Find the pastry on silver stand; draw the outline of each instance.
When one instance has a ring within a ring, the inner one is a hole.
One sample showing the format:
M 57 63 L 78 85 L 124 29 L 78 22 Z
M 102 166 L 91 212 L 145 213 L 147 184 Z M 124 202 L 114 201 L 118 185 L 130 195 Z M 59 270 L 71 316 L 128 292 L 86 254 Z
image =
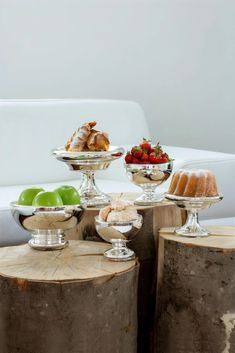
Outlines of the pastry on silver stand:
M 106 132 L 95 130 L 96 122 L 92 121 L 84 124 L 76 130 L 64 146 L 57 148 L 52 151 L 53 156 L 58 160 L 65 163 L 69 168 L 71 170 L 75 172 L 80 172 L 82 175 L 82 181 L 78 191 L 81 197 L 82 202 L 86 204 L 89 207 L 103 206 L 109 204 L 111 200 L 110 196 L 104 193 L 97 187 L 95 179 L 95 172 L 107 169 L 111 163 L 122 156 L 125 152 L 122 147 L 114 146 L 110 146 L 108 135 Z

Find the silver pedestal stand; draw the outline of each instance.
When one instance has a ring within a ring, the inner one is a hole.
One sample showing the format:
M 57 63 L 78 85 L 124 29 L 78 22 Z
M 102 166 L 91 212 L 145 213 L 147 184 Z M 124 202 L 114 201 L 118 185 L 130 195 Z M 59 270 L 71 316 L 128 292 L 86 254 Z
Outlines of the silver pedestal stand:
M 108 222 L 101 220 L 98 215 L 95 218 L 95 223 L 96 229 L 99 235 L 103 240 L 112 244 L 112 248 L 108 250 L 103 255 L 110 260 L 115 261 L 129 261 L 135 259 L 135 252 L 127 247 L 127 243 L 134 239 L 137 235 L 142 226 L 143 222 L 143 216 L 139 215 L 135 220 L 114 222 Z
M 63 147 L 53 150 L 52 152 L 56 159 L 65 163 L 66 163 L 70 170 L 75 171 L 82 173 L 82 181 L 78 191 L 81 197 L 82 203 L 86 204 L 87 207 L 91 207 L 102 206 L 109 204 L 111 200 L 110 196 L 107 195 L 100 190 L 97 186 L 95 180 L 95 172 L 100 170 L 104 170 L 108 168 L 111 162 L 119 158 L 124 154 L 125 150 L 121 147 L 110 146 L 109 151 L 95 152 L 88 151 L 80 152 L 69 152 L 65 151 Z
M 223 199 L 222 195 L 214 197 L 181 197 L 169 194 L 166 194 L 166 199 L 173 201 L 179 207 L 187 210 L 187 219 L 185 224 L 181 227 L 175 230 L 175 233 L 178 235 L 188 237 L 205 237 L 209 235 L 209 232 L 200 225 L 199 221 L 198 212 L 201 210 L 206 209 Z
M 144 205 L 149 206 L 154 205 L 160 202 L 164 199 L 164 195 L 158 195 L 155 191 L 157 187 L 165 182 L 170 176 L 172 172 L 173 168 L 173 162 L 171 161 L 166 163 L 160 164 L 125 164 L 126 171 L 127 175 L 131 182 L 140 187 L 143 191 L 142 195 L 135 200 L 135 205 Z

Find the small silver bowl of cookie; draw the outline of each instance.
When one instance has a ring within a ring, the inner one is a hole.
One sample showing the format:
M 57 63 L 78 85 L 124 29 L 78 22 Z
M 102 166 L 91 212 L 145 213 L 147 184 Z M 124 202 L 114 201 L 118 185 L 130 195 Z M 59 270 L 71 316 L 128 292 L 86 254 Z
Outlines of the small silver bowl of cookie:
M 109 259 L 115 261 L 126 261 L 134 259 L 135 255 L 134 251 L 127 247 L 127 243 L 135 238 L 142 226 L 143 222 L 143 218 L 137 211 L 135 207 L 132 202 L 125 200 L 118 200 L 112 201 L 110 205 L 105 207 L 100 210 L 99 215 L 95 217 L 95 223 L 96 229 L 99 235 L 103 240 L 112 244 L 112 248 L 108 250 L 104 253 L 104 256 Z

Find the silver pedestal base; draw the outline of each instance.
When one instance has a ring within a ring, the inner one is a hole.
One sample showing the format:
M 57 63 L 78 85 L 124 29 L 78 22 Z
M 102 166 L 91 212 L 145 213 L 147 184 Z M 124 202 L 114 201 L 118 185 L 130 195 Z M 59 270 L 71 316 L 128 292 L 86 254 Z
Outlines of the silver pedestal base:
M 64 235 L 60 234 L 56 234 L 52 235 L 45 231 L 45 233 L 40 232 L 40 234 L 32 234 L 32 239 L 29 240 L 28 245 L 32 248 L 36 250 L 43 250 L 41 251 L 50 250 L 59 250 L 63 249 L 68 246 L 69 242 L 68 241 L 64 239 Z
M 150 206 L 155 205 L 162 202 L 164 199 L 164 195 L 161 195 L 153 193 L 149 195 L 149 194 L 144 193 L 133 202 L 137 205 L 144 206 Z
M 105 252 L 104 255 L 107 259 L 114 261 L 129 261 L 135 259 L 135 253 L 131 249 L 127 248 L 126 243 L 127 241 L 120 239 L 114 239 L 111 241 L 113 247 Z
M 85 197 L 87 196 L 82 196 L 81 199 L 82 203 L 86 205 L 86 207 L 101 207 L 109 205 L 112 199 L 112 198 L 105 194 L 102 194 L 91 197 L 92 196 Z
M 95 180 L 95 175 L 93 171 L 83 171 L 82 174 L 82 181 L 81 185 L 78 190 L 79 194 L 80 194 L 82 203 L 86 205 L 88 207 L 99 207 L 108 205 L 111 201 L 111 197 L 108 195 L 102 192 L 97 186 Z
M 207 237 L 211 234 L 199 224 L 199 219 L 198 212 L 204 209 L 208 208 L 212 205 L 222 200 L 223 197 L 221 195 L 214 197 L 183 197 L 167 194 L 166 198 L 176 203 L 177 206 L 186 210 L 187 212 L 187 219 L 185 224 L 181 227 L 176 229 L 175 232 L 178 235 L 184 237 L 193 237 L 191 238 L 200 237 Z
M 176 229 L 175 232 L 178 235 L 184 237 L 189 237 L 193 238 L 198 237 L 208 237 L 210 234 L 207 230 L 201 227 L 199 223 L 198 223 L 196 227 L 192 226 L 185 225 L 181 227 Z

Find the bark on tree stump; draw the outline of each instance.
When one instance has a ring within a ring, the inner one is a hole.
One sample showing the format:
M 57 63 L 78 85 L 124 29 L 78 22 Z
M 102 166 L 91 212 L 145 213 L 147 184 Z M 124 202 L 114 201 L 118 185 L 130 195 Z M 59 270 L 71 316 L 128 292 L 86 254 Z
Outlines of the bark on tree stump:
M 185 238 L 174 235 L 172 229 L 164 229 L 160 232 L 159 251 L 158 284 L 157 311 L 157 320 L 155 342 L 156 346 L 155 352 L 160 353 L 235 353 L 235 227 L 208 227 L 213 235 L 206 238 Z
M 155 312 L 156 290 L 157 268 L 157 261 L 158 233 L 159 229 L 163 227 L 180 226 L 184 224 L 186 215 L 185 211 L 179 208 L 172 202 L 165 201 L 158 204 L 154 207 L 144 206 L 136 206 L 137 211 L 143 216 L 144 222 L 143 226 L 137 236 L 128 246 L 135 251 L 140 263 L 138 298 L 138 353 L 149 353 L 153 351 L 153 342 L 154 322 Z M 81 239 L 102 241 L 95 230 L 94 217 L 99 213 L 99 208 L 88 208 L 85 212 L 84 216 L 76 231 L 68 233 L 67 239 Z M 130 200 L 134 200 L 140 195 L 135 193 L 122 193 L 118 194 L 110 194 L 114 198 L 122 198 Z
M 136 353 L 137 347 L 137 297 L 138 265 L 136 261 L 117 263 L 104 260 L 103 253 L 109 246 L 98 242 L 71 241 L 69 247 L 60 251 L 41 252 L 33 250 L 27 245 L 3 248 L 0 249 L 0 353 L 7 353 Z

